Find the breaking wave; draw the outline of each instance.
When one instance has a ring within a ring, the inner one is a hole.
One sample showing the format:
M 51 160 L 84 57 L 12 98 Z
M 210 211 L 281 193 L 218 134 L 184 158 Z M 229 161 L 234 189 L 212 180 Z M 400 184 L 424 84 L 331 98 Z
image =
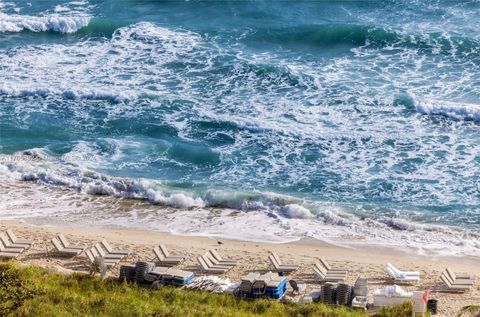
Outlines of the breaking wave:
M 15 15 L 8 15 L 0 12 L 0 32 L 20 32 L 24 31 L 39 32 L 53 31 L 63 33 L 73 33 L 87 26 L 91 20 L 91 16 L 65 16 L 57 15 L 37 16 Z

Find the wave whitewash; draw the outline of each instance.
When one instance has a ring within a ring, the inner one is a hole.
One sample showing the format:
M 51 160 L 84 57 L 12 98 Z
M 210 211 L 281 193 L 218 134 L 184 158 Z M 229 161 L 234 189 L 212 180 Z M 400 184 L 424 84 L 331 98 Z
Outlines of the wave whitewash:
M 467 254 L 478 252 L 478 237 L 473 233 L 480 228 L 480 133 L 480 72 L 479 1 L 429 3 L 411 0 L 381 2 L 265 1 L 34 1 L 0 1 L 0 181 L 6 185 L 14 181 L 27 181 L 70 189 L 73 193 L 109 196 L 119 200 L 134 199 L 152 203 L 151 216 L 143 212 L 121 214 L 111 211 L 108 222 L 127 225 L 143 225 L 157 215 L 153 228 L 164 230 L 175 215 L 185 231 L 223 235 L 240 221 L 274 228 L 263 239 L 281 241 L 309 236 L 332 239 L 345 233 L 399 243 L 407 235 L 409 243 L 429 245 L 436 250 L 443 240 Z M 237 233 L 243 238 L 262 239 L 250 230 Z M 223 216 L 203 225 L 213 209 Z M 198 212 L 189 226 L 180 220 L 190 218 L 193 210 Z M 159 204 L 172 213 L 158 215 Z M 330 235 L 323 234 L 325 226 L 331 229 Z

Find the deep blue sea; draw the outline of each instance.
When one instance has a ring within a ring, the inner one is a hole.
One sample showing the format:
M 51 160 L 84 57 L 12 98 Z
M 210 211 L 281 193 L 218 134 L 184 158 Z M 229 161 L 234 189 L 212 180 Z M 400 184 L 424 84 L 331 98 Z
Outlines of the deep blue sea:
M 141 199 L 157 207 L 155 219 L 162 222 L 162 207 L 173 208 L 172 215 L 184 220 L 175 231 L 249 237 L 327 237 L 320 228 L 338 228 L 347 233 L 425 244 L 434 240 L 441 246 L 448 242 L 479 253 L 480 241 L 474 234 L 480 227 L 480 1 L 259 1 L 52 0 L 0 0 L 0 180 L 28 181 L 43 186 L 58 186 L 82 194 Z M 156 230 L 152 217 L 139 212 L 134 216 L 110 215 L 109 222 L 133 226 L 148 222 Z M 214 211 L 230 212 L 209 225 L 201 224 Z M 250 222 L 257 234 L 243 228 L 241 235 L 231 231 Z

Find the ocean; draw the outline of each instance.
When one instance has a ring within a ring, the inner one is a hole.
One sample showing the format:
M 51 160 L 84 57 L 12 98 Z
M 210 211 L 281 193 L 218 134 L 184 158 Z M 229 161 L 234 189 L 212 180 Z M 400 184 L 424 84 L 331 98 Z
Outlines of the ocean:
M 414 247 L 420 252 L 479 255 L 480 249 L 480 63 L 480 1 L 192 1 L 114 0 L 49 1 L 40 0 L 0 2 L 0 219 L 59 220 L 81 224 L 126 226 L 191 234 L 280 242 L 308 237 L 342 244 L 375 243 L 397 247 Z M 28 208 L 18 202 L 22 199 L 31 201 Z M 126 204 L 122 210 L 111 207 Z

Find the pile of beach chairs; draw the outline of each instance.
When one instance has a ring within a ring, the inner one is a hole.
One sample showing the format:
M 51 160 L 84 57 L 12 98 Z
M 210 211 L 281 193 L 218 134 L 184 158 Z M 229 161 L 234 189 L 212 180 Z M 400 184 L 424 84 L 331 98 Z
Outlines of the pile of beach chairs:
M 224 258 L 216 249 L 212 249 L 197 257 L 197 271 L 202 276 L 196 276 L 194 272 L 175 268 L 187 259 L 184 255 L 171 254 L 164 244 L 160 244 L 152 249 L 154 257 L 152 262 L 138 262 L 134 265 L 121 265 L 119 279 L 144 284 L 156 284 L 181 286 L 194 289 L 235 294 L 243 298 L 269 298 L 279 300 L 285 296 L 287 289 L 287 280 L 285 276 L 294 272 L 299 269 L 299 265 L 284 262 L 275 252 L 268 253 L 269 269 L 266 273 L 251 272 L 241 278 L 240 284 L 231 283 L 227 278 L 217 277 L 212 275 L 222 275 L 227 273 L 239 264 L 239 260 Z M 321 284 L 321 288 L 303 296 L 303 302 L 318 301 L 334 305 L 345 305 L 353 308 L 366 309 L 368 304 L 368 281 L 364 278 L 358 278 L 354 285 L 345 284 L 350 270 L 344 268 L 331 266 L 325 259 L 319 258 L 313 264 L 311 268 L 317 281 Z M 91 273 L 99 272 L 104 276 L 107 270 L 125 261 L 132 252 L 114 249 L 105 239 L 90 247 L 73 244 L 62 233 L 51 239 L 52 250 L 48 251 L 49 254 L 67 257 L 77 257 L 84 253 L 92 267 Z M 34 240 L 19 239 L 11 229 L 0 233 L 0 258 L 14 259 L 22 254 L 34 244 Z M 471 289 L 475 282 L 473 277 L 468 274 L 456 273 L 448 267 L 440 274 L 440 279 L 444 285 L 444 291 L 455 292 L 465 292 Z M 381 306 L 412 299 L 416 296 L 421 296 L 415 292 L 403 292 L 395 285 L 383 289 L 379 289 L 374 292 L 374 306 Z M 419 271 L 403 271 L 390 263 L 386 263 L 386 272 L 393 283 L 419 283 L 421 275 Z M 296 281 L 290 280 L 293 289 L 297 286 Z
M 277 275 L 279 273 L 269 272 L 262 274 L 256 272 L 252 272 L 247 275 L 242 277 L 241 282 L 238 289 L 238 296 L 245 298 L 261 298 L 261 297 L 274 299 L 278 299 L 282 298 L 285 294 L 287 289 L 287 281 L 286 277 Z

